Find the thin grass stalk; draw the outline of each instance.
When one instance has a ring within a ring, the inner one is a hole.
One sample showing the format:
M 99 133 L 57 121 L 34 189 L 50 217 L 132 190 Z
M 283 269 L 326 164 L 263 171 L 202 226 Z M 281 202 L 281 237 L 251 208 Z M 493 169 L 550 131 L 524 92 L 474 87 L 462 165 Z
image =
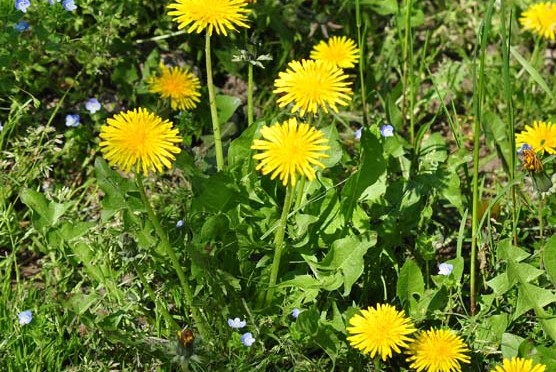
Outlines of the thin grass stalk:
M 207 31 L 206 35 L 205 50 L 207 80 L 210 108 L 213 130 L 213 135 L 215 148 L 217 168 L 218 172 L 224 170 L 224 161 L 220 126 L 216 104 L 216 96 L 213 82 L 210 39 L 210 35 Z
M 203 319 L 197 309 L 193 304 L 193 293 L 177 256 L 168 239 L 168 236 L 162 228 L 158 219 L 146 195 L 141 173 L 138 173 L 136 179 L 141 198 L 146 208 L 148 217 L 152 224 L 160 240 L 163 249 L 169 258 L 179 279 L 182 289 L 183 289 L 187 305 L 190 309 L 192 317 L 195 322 L 201 336 L 208 341 L 210 334 Z
M 250 63 L 248 63 L 248 80 L 247 103 L 247 110 L 248 122 L 248 126 L 252 125 L 254 121 L 254 115 L 253 92 L 254 85 L 253 78 L 253 65 Z
M 294 186 L 290 183 L 287 187 L 282 211 L 278 227 L 277 228 L 274 241 L 275 245 L 274 258 L 273 258 L 266 299 L 266 306 L 269 306 L 272 302 L 273 298 L 282 254 L 284 246 L 284 239 L 288 216 L 293 201 L 294 191 Z
M 361 21 L 360 0 L 356 0 L 355 4 L 356 16 L 356 23 L 358 39 L 359 55 L 359 69 L 360 85 L 361 103 L 363 114 L 363 124 L 366 128 L 368 125 L 368 115 L 366 101 L 365 78 L 365 37 L 367 26 L 365 23 L 365 28 L 361 30 L 362 23 Z
M 512 209 L 511 207 L 512 219 L 512 233 L 514 245 L 517 246 L 517 222 L 518 217 L 517 208 L 517 185 L 514 184 L 516 169 L 516 155 L 515 132 L 515 123 L 512 94 L 513 93 L 509 68 L 511 37 L 511 29 L 512 13 L 510 9 L 509 32 L 506 31 L 506 15 L 505 2 L 501 1 L 501 22 L 502 44 L 502 68 L 504 96 L 506 101 L 507 111 L 508 130 L 507 135 L 510 145 L 508 163 L 508 175 L 509 183 L 513 185 L 511 189 Z
M 481 131 L 483 120 L 482 115 L 483 111 L 485 66 L 486 46 L 488 33 L 489 33 L 494 1 L 496 0 L 491 0 L 484 19 L 479 30 L 480 45 L 479 54 L 479 71 L 477 76 L 476 65 L 476 60 L 473 66 L 473 79 L 474 83 L 473 92 L 474 130 L 473 165 L 472 198 L 472 228 L 470 270 L 470 310 L 472 317 L 476 312 L 476 271 L 477 249 L 479 213 L 479 155 Z
M 413 89 L 414 82 L 413 81 L 414 76 L 413 65 L 413 48 L 411 28 L 411 16 L 412 0 L 407 0 L 405 5 L 406 11 L 404 40 L 403 55 L 404 67 L 402 73 L 403 96 L 402 101 L 402 116 L 404 124 L 404 128 L 407 121 L 408 111 L 409 110 L 409 132 L 411 144 L 414 144 L 415 137 L 414 118 L 413 108 L 414 104 Z M 409 109 L 408 107 L 408 93 L 409 95 Z
M 142 272 L 137 265 L 133 264 L 134 269 L 138 276 L 140 281 L 147 292 L 147 293 L 156 306 L 161 312 L 169 327 L 176 329 L 180 328 L 176 321 L 172 317 L 168 311 L 165 305 L 160 301 L 158 299 L 152 288 L 151 288 Z

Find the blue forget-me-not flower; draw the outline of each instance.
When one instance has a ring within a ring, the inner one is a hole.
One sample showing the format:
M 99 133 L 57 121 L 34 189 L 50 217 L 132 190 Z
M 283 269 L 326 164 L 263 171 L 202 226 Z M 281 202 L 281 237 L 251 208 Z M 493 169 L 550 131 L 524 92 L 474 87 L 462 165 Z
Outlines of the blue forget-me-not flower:
M 16 9 L 21 11 L 24 13 L 28 12 L 27 11 L 27 8 L 31 5 L 30 0 L 15 0 L 15 7 Z
M 453 270 L 453 265 L 448 263 L 442 263 L 438 265 L 439 272 L 437 274 L 447 276 L 451 274 Z
M 386 124 L 387 125 L 382 125 L 380 129 L 381 135 L 384 137 L 392 137 L 394 134 L 394 129 L 392 125 Z
M 28 29 L 29 29 L 29 25 L 28 23 L 24 21 L 20 21 L 14 26 L 15 30 L 19 32 L 23 32 Z
M 77 9 L 77 7 L 74 2 L 73 0 L 64 0 L 62 4 L 65 9 L 65 10 L 69 11 L 73 11 Z
M 242 344 L 248 347 L 252 346 L 252 345 L 256 340 L 250 332 L 248 332 L 244 334 L 240 337 Z
M 90 98 L 85 104 L 85 107 L 92 115 L 101 109 L 101 105 L 97 98 L 92 97 L 94 98 Z
M 237 317 L 233 319 L 228 319 L 228 324 L 231 328 L 238 329 L 242 328 L 246 326 L 246 321 L 243 320 L 243 321 Z
M 29 324 L 32 320 L 33 317 L 32 314 L 31 310 L 26 310 L 24 311 L 23 311 L 18 314 L 19 322 L 20 325 L 25 325 Z
M 68 127 L 72 127 L 74 128 L 79 126 L 80 124 L 80 116 L 77 114 L 68 114 L 66 117 L 65 121 L 65 125 Z

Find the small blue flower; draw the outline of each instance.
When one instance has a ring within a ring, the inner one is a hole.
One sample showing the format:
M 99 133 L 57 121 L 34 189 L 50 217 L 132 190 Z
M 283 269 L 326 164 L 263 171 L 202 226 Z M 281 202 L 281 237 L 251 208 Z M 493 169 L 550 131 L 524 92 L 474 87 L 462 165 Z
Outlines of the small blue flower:
M 176 228 L 178 228 L 178 229 L 183 227 L 184 225 L 184 221 L 182 220 L 178 220 L 176 223 Z
M 249 331 L 241 336 L 241 340 L 242 344 L 248 347 L 252 346 L 252 345 L 256 340 Z
M 65 121 L 65 125 L 68 127 L 72 127 L 74 128 L 79 126 L 80 124 L 80 116 L 77 114 L 68 114 L 66 117 Z
M 235 329 L 239 329 L 245 327 L 246 325 L 246 321 L 242 321 L 237 317 L 233 319 L 228 319 L 228 324 L 231 328 Z
M 77 9 L 77 7 L 74 2 L 73 0 L 64 0 L 62 4 L 65 9 L 65 10 L 69 11 L 73 11 Z
M 453 270 L 453 265 L 448 263 L 442 263 L 438 265 L 439 272 L 437 274 L 447 276 L 451 274 Z
M 58 2 L 61 2 L 61 0 L 49 0 L 50 5 L 53 5 Z
M 29 29 L 29 25 L 28 23 L 24 21 L 20 21 L 14 26 L 15 30 L 19 32 L 23 32 L 28 29 Z
M 16 9 L 21 11 L 24 13 L 28 12 L 27 11 L 27 8 L 31 5 L 30 0 L 15 0 L 15 7 Z
M 100 110 L 101 109 L 101 105 L 97 98 L 92 97 L 94 98 L 90 98 L 85 104 L 86 109 L 92 114 L 93 114 Z
M 517 153 L 520 155 L 522 155 L 525 150 L 532 150 L 532 147 L 528 144 L 524 143 L 518 150 Z
M 300 313 L 300 309 L 296 308 L 294 308 L 291 314 L 293 318 L 297 319 Z
M 387 125 L 382 125 L 380 129 L 381 135 L 384 137 L 392 137 L 394 134 L 394 129 L 392 125 L 386 124 Z
M 361 127 L 355 131 L 354 134 L 354 138 L 357 142 L 358 141 L 361 139 L 362 131 L 363 128 Z
M 23 311 L 18 314 L 19 320 L 19 324 L 22 325 L 26 325 L 30 323 L 31 323 L 33 317 L 32 314 L 31 310 L 27 310 Z

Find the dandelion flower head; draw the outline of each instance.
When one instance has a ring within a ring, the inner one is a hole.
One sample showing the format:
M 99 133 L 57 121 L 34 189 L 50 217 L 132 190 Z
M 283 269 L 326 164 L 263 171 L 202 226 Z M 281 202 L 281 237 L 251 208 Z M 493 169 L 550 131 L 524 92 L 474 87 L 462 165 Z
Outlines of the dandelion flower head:
M 218 34 L 222 34 L 227 37 L 228 31 L 237 31 L 235 27 L 249 27 L 246 23 L 247 15 L 250 11 L 247 7 L 248 2 L 244 0 L 176 0 L 176 2 L 169 5 L 168 9 L 175 9 L 167 13 L 178 23 L 178 29 L 188 27 L 187 32 L 190 33 L 194 32 L 199 33 L 206 29 L 209 35 L 212 35 L 213 29 Z
M 345 36 L 340 37 L 334 36 L 327 41 L 322 41 L 314 47 L 310 54 L 310 58 L 316 60 L 320 60 L 332 63 L 341 68 L 353 68 L 358 60 L 359 58 L 359 50 L 352 39 L 350 39 Z
M 350 336 L 346 337 L 351 346 L 373 357 L 377 354 L 385 361 L 393 355 L 393 352 L 400 353 L 402 348 L 407 347 L 412 340 L 408 335 L 416 331 L 410 319 L 406 317 L 402 311 L 397 311 L 395 307 L 387 304 L 378 304 L 376 308 L 369 307 L 367 310 L 362 310 L 361 314 L 357 314 L 350 318 L 349 322 L 350 326 L 346 328 Z
M 337 105 L 346 106 L 351 99 L 351 92 L 350 83 L 345 81 L 348 77 L 341 69 L 327 62 L 304 59 L 300 61 L 293 61 L 289 63 L 287 71 L 279 73 L 279 78 L 274 81 L 274 93 L 284 94 L 277 100 L 279 107 L 283 107 L 293 102 L 291 113 L 299 112 L 302 117 L 307 111 L 316 114 L 319 106 L 327 113 L 329 108 L 338 113 Z
M 533 365 L 533 361 L 530 359 L 524 359 L 515 357 L 510 360 L 506 359 L 503 360 L 502 366 L 497 366 L 490 372 L 545 372 L 546 366 L 542 364 L 537 364 Z
M 546 152 L 550 154 L 556 154 L 556 124 L 548 122 L 538 121 L 534 121 L 532 126 L 526 125 L 524 130 L 521 133 L 517 134 L 515 139 L 517 148 L 521 148 L 523 144 L 528 144 L 535 153 L 542 153 Z
M 410 368 L 414 368 L 418 372 L 422 371 L 433 372 L 461 372 L 461 367 L 460 363 L 470 363 L 470 357 L 466 354 L 469 350 L 461 338 L 453 333 L 449 330 L 440 330 L 432 329 L 421 333 L 409 347 L 409 353 L 411 356 L 407 358 L 407 362 L 411 362 Z
M 147 175 L 149 170 L 161 172 L 165 167 L 170 168 L 176 154 L 181 151 L 175 144 L 182 141 L 178 134 L 178 130 L 172 128 L 172 123 L 159 117 L 143 108 L 139 108 L 118 114 L 107 120 L 106 124 L 101 127 L 100 134 L 101 141 L 100 145 L 103 155 L 110 165 L 118 166 L 122 170 L 127 173 L 131 171 L 138 172 L 142 170 L 144 175 Z
M 172 109 L 186 110 L 195 108 L 200 99 L 200 83 L 198 78 L 186 68 L 178 67 L 168 67 L 160 63 L 161 76 L 152 77 L 148 82 L 150 92 L 159 94 L 163 99 L 170 99 Z
M 542 2 L 530 6 L 521 16 L 519 20 L 524 29 L 533 32 L 546 39 L 555 40 L 556 26 L 556 3 L 548 2 Z
M 298 122 L 294 117 L 284 122 L 269 127 L 265 126 L 261 129 L 262 139 L 255 139 L 250 149 L 262 151 L 252 157 L 260 162 L 255 169 L 261 170 L 264 175 L 272 173 L 271 180 L 278 176 L 285 187 L 289 184 L 295 186 L 298 175 L 303 176 L 310 180 L 315 180 L 316 166 L 324 169 L 325 165 L 318 160 L 329 156 L 324 152 L 329 149 L 328 142 L 323 133 L 307 124 Z

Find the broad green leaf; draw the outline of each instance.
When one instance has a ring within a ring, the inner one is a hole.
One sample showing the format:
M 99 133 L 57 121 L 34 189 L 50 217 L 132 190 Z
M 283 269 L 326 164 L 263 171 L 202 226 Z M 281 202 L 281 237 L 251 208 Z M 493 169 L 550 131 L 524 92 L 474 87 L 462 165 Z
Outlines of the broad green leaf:
M 556 233 L 544 242 L 544 247 L 542 255 L 545 269 L 553 285 L 556 286 Z
M 342 191 L 342 213 L 346 221 L 350 221 L 356 204 L 365 190 L 370 186 L 377 182 L 382 174 L 386 171 L 386 162 L 384 158 L 380 141 L 368 130 L 363 130 L 361 141 L 360 169 L 349 177 Z
M 504 333 L 502 336 L 501 350 L 504 358 L 510 359 L 518 356 L 519 345 L 524 341 L 524 338 L 510 333 Z
M 350 236 L 337 240 L 333 242 L 329 252 L 320 265 L 322 269 L 338 271 L 343 275 L 344 292 L 343 295 L 347 296 L 350 292 L 353 285 L 361 275 L 364 269 L 364 256 L 369 248 L 376 244 L 376 234 L 372 233 L 367 236 Z
M 25 188 L 21 193 L 20 197 L 23 203 L 27 205 L 33 212 L 34 222 L 36 221 L 40 226 L 38 227 L 41 228 L 52 225 L 52 220 L 51 211 L 48 205 L 49 202 L 43 194 L 33 190 Z
M 241 101 L 238 97 L 223 95 L 218 95 L 214 98 L 216 98 L 216 104 L 218 112 L 218 119 L 221 125 L 222 124 L 226 123 L 232 116 L 237 109 L 241 105 Z
M 397 284 L 397 295 L 404 306 L 416 293 L 420 297 L 422 297 L 425 289 L 423 276 L 421 271 L 417 264 L 412 259 L 407 259 L 400 271 Z
M 513 321 L 526 312 L 532 309 L 541 310 L 547 305 L 556 301 L 556 295 L 552 291 L 538 287 L 528 283 L 524 283 L 519 286 L 519 288 L 517 304 L 513 314 Z M 537 314 L 538 316 L 542 314 Z
M 486 282 L 486 283 L 489 287 L 493 289 L 494 293 L 498 296 L 500 296 L 507 292 L 512 286 L 510 284 L 508 276 L 506 272 L 503 272 L 495 277 Z
M 239 167 L 243 169 L 252 162 L 253 150 L 251 150 L 251 146 L 256 133 L 265 122 L 259 121 L 249 127 L 237 138 L 231 142 L 228 152 L 228 167 L 232 170 Z
M 328 146 L 331 148 L 325 152 L 330 157 L 326 158 L 320 160 L 324 164 L 325 168 L 330 168 L 338 164 L 342 157 L 343 151 L 339 141 L 339 137 L 337 129 L 335 125 L 330 125 L 319 130 L 324 133 L 324 137 L 328 139 Z

